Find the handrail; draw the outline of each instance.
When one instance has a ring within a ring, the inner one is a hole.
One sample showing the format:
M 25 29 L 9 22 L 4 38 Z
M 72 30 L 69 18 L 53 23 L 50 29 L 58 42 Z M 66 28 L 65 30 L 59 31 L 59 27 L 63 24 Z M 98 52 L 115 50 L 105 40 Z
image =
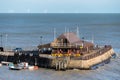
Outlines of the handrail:
M 86 56 L 82 56 L 78 59 L 84 60 L 88 60 L 101 55 L 108 51 L 109 50 L 113 48 L 109 45 L 107 46 L 106 46 L 102 49 L 93 54 Z
M 51 46 L 53 47 L 74 47 L 75 45 L 67 43 L 57 43 L 53 45 Z

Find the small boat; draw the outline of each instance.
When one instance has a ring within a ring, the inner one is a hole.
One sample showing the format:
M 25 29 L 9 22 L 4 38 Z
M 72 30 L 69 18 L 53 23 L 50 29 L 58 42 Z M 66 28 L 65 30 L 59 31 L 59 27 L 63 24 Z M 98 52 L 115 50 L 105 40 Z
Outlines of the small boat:
M 24 68 L 17 66 L 16 66 L 9 66 L 9 69 L 12 70 L 20 70 Z
M 1 62 L 0 64 L 0 68 L 2 66 Z
M 28 69 L 30 70 L 34 70 L 34 66 L 29 66 Z
M 1 61 L 1 64 L 4 65 L 8 65 L 12 62 L 2 61 Z
M 34 66 L 34 70 L 38 70 L 38 66 Z
M 23 67 L 17 64 L 10 63 L 9 65 L 9 69 L 12 70 L 19 70 L 23 69 Z
M 31 70 L 38 70 L 38 66 L 29 66 L 28 69 Z

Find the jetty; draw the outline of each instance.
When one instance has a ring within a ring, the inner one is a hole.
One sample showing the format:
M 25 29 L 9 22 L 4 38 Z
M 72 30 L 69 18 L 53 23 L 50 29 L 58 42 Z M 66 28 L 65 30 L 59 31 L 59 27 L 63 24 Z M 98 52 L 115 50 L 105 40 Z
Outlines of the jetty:
M 107 45 L 101 46 L 96 45 L 90 42 L 88 42 L 78 38 L 76 34 L 72 32 L 68 32 L 70 33 L 64 33 L 62 34 L 52 42 L 48 44 L 43 45 L 39 45 L 38 47 L 41 52 L 40 54 L 45 54 L 50 56 L 46 59 L 49 59 L 50 62 L 48 66 L 48 62 L 47 64 L 48 68 L 49 66 L 54 68 L 58 70 L 75 69 L 73 68 L 82 69 L 93 69 L 99 67 L 100 64 L 104 64 L 109 63 L 111 58 L 113 57 L 111 56 L 115 56 L 115 53 L 111 45 Z
M 88 42 L 82 39 L 79 39 L 75 33 L 71 32 L 67 33 L 64 33 L 62 34 L 52 42 L 51 43 L 38 45 L 38 50 L 24 51 L 25 50 L 19 51 L 1 51 L 0 54 L 0 61 L 2 62 L 4 61 L 16 63 L 23 62 L 28 62 L 29 65 L 33 65 L 41 67 L 50 68 L 57 70 L 64 70 L 77 68 L 78 69 L 95 69 L 102 65 L 109 63 L 111 58 L 115 57 L 116 55 L 111 45 L 105 45 L 101 46 L 93 44 L 92 42 Z

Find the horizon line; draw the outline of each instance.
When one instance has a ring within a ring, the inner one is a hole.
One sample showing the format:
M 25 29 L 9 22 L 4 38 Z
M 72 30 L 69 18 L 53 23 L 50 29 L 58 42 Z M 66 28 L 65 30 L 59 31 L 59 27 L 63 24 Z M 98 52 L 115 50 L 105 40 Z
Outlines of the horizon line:
M 110 12 L 106 13 L 101 13 L 103 12 L 97 13 L 73 13 L 75 12 L 67 13 L 51 13 L 53 12 L 44 13 L 40 12 L 42 13 L 33 12 L 27 13 L 22 12 L 18 12 L 10 13 L 6 12 L 4 13 L 5 12 L 1 13 L 0 14 L 120 14 L 120 13 L 116 13 L 112 12 L 108 13 Z

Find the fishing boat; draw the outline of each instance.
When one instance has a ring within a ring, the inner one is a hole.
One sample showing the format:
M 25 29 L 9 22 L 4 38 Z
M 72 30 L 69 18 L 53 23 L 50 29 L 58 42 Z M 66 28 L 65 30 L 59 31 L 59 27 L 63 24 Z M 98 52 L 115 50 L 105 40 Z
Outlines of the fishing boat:
M 12 70 L 19 70 L 23 69 L 23 67 L 17 64 L 10 63 L 9 65 L 9 69 Z
M 22 67 L 18 66 L 9 66 L 9 69 L 12 70 L 19 70 L 24 69 Z
M 18 64 L 16 64 L 10 63 L 9 65 L 9 69 L 12 70 L 19 70 L 24 69 L 28 69 L 28 63 L 26 62 L 22 62 Z
M 28 69 L 31 70 L 38 70 L 38 66 L 29 66 Z
M 0 68 L 2 66 L 1 62 L 0 64 Z

